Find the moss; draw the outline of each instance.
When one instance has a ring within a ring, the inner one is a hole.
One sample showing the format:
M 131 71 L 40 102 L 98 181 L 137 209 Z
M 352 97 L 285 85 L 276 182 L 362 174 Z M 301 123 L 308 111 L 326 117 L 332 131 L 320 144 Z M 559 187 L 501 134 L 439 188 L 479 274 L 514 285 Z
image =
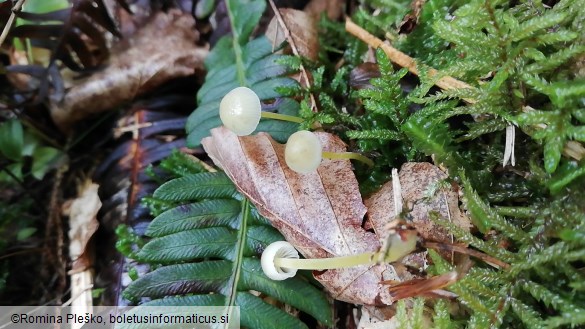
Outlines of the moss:
M 585 142 L 585 77 L 580 69 L 585 52 L 584 13 L 577 1 L 560 1 L 551 6 L 540 1 L 515 1 L 477 0 L 467 1 L 429 0 L 424 5 L 416 28 L 409 34 L 398 35 L 396 13 L 385 9 L 372 14 L 382 4 L 368 0 L 354 19 L 359 24 L 379 36 L 387 35 L 394 39 L 394 45 L 416 59 L 421 74 L 415 89 L 406 94 L 401 84 L 414 77 L 394 67 L 382 52 L 376 53 L 381 76 L 371 81 L 371 88 L 356 92 L 325 111 L 335 122 L 324 122 L 325 127 L 333 128 L 354 147 L 375 157 L 376 165 L 373 171 L 356 167 L 364 192 L 370 191 L 387 178 L 390 167 L 399 167 L 404 161 L 432 159 L 447 168 L 451 179 L 463 188 L 463 205 L 480 232 L 472 234 L 461 230 L 440 217 L 435 220 L 450 230 L 456 237 L 491 256 L 510 264 L 509 269 L 496 269 L 480 262 L 461 280 L 449 289 L 457 294 L 463 312 L 449 313 L 444 302 L 434 303 L 436 327 L 473 327 L 540 328 L 575 327 L 584 325 L 585 300 L 583 267 L 585 256 L 585 206 L 584 202 L 585 162 L 578 143 Z M 428 65 L 471 85 L 474 89 L 439 91 L 432 87 L 437 78 L 428 76 Z M 515 148 L 516 166 L 502 166 L 507 126 L 516 126 Z M 433 271 L 438 274 L 452 270 L 452 265 L 433 253 Z M 346 35 L 346 49 L 353 51 L 355 39 Z M 342 106 L 353 109 L 346 118 L 336 110 Z M 418 310 L 407 316 L 423 317 L 422 312 Z M 326 73 L 320 85 L 328 85 Z M 353 69 L 357 63 L 347 63 L 348 68 Z

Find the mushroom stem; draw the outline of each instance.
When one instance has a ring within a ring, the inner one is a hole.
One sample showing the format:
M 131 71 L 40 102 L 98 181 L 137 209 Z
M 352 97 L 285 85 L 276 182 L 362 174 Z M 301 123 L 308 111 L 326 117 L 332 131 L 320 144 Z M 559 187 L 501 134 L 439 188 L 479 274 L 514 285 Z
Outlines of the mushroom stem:
M 309 270 L 321 270 L 339 268 L 344 268 L 373 263 L 373 258 L 376 253 L 363 253 L 361 254 L 328 258 L 306 259 L 276 258 L 274 260 L 274 264 L 279 267 Z
M 322 270 L 344 268 L 362 265 L 373 265 L 382 260 L 382 262 L 394 262 L 409 254 L 416 249 L 417 239 L 417 235 L 415 231 L 404 231 L 390 236 L 390 247 L 387 251 L 381 250 L 381 251 L 329 258 L 299 259 L 299 255 L 295 248 L 289 243 L 285 241 L 280 241 L 273 243 L 266 248 L 261 257 L 261 265 L 264 272 L 268 277 L 274 280 L 283 280 L 294 276 L 299 269 L 314 270 Z
M 261 117 L 264 118 L 273 119 L 297 123 L 303 123 L 304 121 L 305 120 L 299 117 L 288 115 L 278 113 L 268 112 L 263 112 L 265 111 L 261 112 Z
M 374 162 L 370 159 L 363 155 L 359 153 L 349 152 L 339 152 L 341 153 L 323 151 L 322 154 L 323 158 L 332 159 L 353 159 L 361 162 L 364 163 L 370 167 L 374 167 Z
M 414 251 L 416 247 L 416 234 L 407 236 L 406 241 L 402 241 L 399 237 L 392 240 L 390 250 L 384 255 L 384 251 L 380 251 L 346 256 L 342 256 L 329 258 L 301 259 L 281 257 L 274 258 L 274 264 L 279 267 L 292 269 L 315 270 L 324 270 L 329 269 L 344 268 L 362 265 L 374 265 L 380 258 L 389 263 L 394 262 Z

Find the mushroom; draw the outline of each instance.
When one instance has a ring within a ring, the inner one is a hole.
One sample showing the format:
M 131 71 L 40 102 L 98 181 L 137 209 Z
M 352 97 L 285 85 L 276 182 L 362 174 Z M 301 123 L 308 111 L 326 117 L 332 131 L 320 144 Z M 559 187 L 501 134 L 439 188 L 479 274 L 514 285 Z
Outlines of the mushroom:
M 302 174 L 306 174 L 312 172 L 317 169 L 321 162 L 322 158 L 333 159 L 354 159 L 365 163 L 372 168 L 374 164 L 372 160 L 358 153 L 348 152 L 341 152 L 339 153 L 322 151 L 322 146 L 317 136 L 313 133 L 309 131 L 299 131 L 292 134 L 287 141 L 285 149 L 285 161 L 290 169 Z
M 262 112 L 260 100 L 255 92 L 249 88 L 245 87 L 237 87 L 225 95 L 221 101 L 219 110 L 220 118 L 224 125 L 238 136 L 245 136 L 251 134 L 256 128 L 259 123 L 261 117 L 265 118 L 269 118 L 299 123 L 303 122 L 303 119 L 293 116 L 268 112 Z
M 288 241 L 278 241 L 273 243 L 266 247 L 261 257 L 261 266 L 266 276 L 273 280 L 283 280 L 295 276 L 298 269 L 317 270 L 337 269 L 363 265 L 374 265 L 380 257 L 386 262 L 394 262 L 409 254 L 416 249 L 417 236 L 415 231 L 410 230 L 392 235 L 390 239 L 390 248 L 386 251 L 381 251 L 329 258 L 301 259 L 296 249 Z
M 303 119 L 293 116 L 275 113 L 261 111 L 261 103 L 256 93 L 248 87 L 237 87 L 225 95 L 220 103 L 219 115 L 224 125 L 238 136 L 245 136 L 250 134 L 255 131 L 259 123 L 261 117 L 299 123 L 303 123 Z M 322 158 L 335 159 L 354 159 L 365 163 L 372 168 L 373 161 L 362 155 L 357 153 L 347 152 L 338 153 L 330 152 L 323 152 L 320 142 L 314 134 L 308 131 L 300 131 L 293 134 L 289 137 L 285 151 L 285 159 L 288 166 L 296 172 L 304 174 L 312 172 L 318 167 L 321 162 Z

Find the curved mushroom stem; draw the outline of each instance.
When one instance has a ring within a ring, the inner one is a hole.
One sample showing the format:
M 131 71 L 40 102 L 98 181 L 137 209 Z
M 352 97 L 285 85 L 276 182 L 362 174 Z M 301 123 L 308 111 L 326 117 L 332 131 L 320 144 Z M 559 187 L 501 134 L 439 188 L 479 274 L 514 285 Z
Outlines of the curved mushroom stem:
M 262 111 L 261 113 L 261 117 L 264 118 L 273 119 L 297 123 L 303 123 L 304 119 L 295 116 L 282 114 L 278 113 L 268 112 Z
M 374 167 L 374 162 L 370 159 L 363 155 L 359 153 L 349 152 L 339 152 L 341 153 L 323 151 L 323 158 L 334 159 L 353 159 L 361 162 L 364 163 L 370 167 Z

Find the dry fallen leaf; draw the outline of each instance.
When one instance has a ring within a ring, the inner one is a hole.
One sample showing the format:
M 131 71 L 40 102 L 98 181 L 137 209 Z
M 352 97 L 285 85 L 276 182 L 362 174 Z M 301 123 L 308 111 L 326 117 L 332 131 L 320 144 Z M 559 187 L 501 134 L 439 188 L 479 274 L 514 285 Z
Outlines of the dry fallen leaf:
M 451 221 L 456 225 L 468 231 L 472 226 L 469 220 L 460 210 L 458 204 L 458 195 L 452 186 L 439 188 L 441 184 L 448 176 L 437 167 L 430 163 L 405 163 L 399 173 L 399 178 L 402 188 L 403 203 L 407 209 L 408 219 L 415 227 L 422 238 L 426 240 L 448 243 L 453 242 L 451 236 L 446 229 L 434 223 L 428 216 L 431 211 L 438 213 L 440 217 Z M 393 219 L 394 209 L 392 182 L 388 182 L 377 192 L 364 201 L 368 210 L 369 220 L 371 220 L 373 228 L 382 236 L 387 233 L 384 224 Z
M 301 56 L 314 60 L 318 59 L 319 44 L 315 18 L 302 11 L 282 7 L 279 11 L 285 24 L 298 51 Z M 279 24 L 276 16 L 274 16 L 268 26 L 265 34 L 273 44 L 277 46 L 283 43 L 286 39 L 285 31 Z
M 389 224 L 395 217 L 392 185 L 391 181 L 365 202 L 369 207 L 369 220 L 363 223 L 366 208 L 359 193 L 358 184 L 348 160 L 324 160 L 315 173 L 302 175 L 289 169 L 284 162 L 284 146 L 276 142 L 267 134 L 263 133 L 253 136 L 238 137 L 226 128 L 221 127 L 211 130 L 211 136 L 202 141 L 203 146 L 216 165 L 222 168 L 244 195 L 253 202 L 261 214 L 267 218 L 306 258 L 323 258 L 377 251 L 390 232 Z M 398 299 L 431 292 L 444 286 L 446 281 L 440 277 L 428 279 L 415 278 L 402 264 L 398 263 L 393 266 L 389 264 L 313 272 L 316 279 L 320 281 L 334 298 L 351 303 L 378 306 L 389 305 Z M 433 194 L 427 196 L 428 190 L 448 177 L 436 167 L 428 163 L 406 163 L 399 174 L 404 202 L 412 218 L 411 222 L 425 239 L 447 242 L 451 239 L 447 232 L 430 221 L 428 213 L 433 211 L 465 228 L 469 228 L 469 223 L 459 210 L 457 195 L 452 189 L 440 188 Z M 337 137 L 328 133 L 316 132 L 325 152 L 344 152 L 346 148 L 344 143 Z M 413 279 L 419 280 L 402 284 L 393 289 L 392 285 Z M 456 279 L 457 273 L 449 273 L 450 282 Z M 421 284 L 421 289 L 408 288 L 413 284 Z
M 365 230 L 362 226 L 362 220 L 366 212 L 358 188 L 358 184 L 348 160 L 324 160 L 316 172 L 304 175 L 292 171 L 284 163 L 284 145 L 278 144 L 267 134 L 263 133 L 253 136 L 239 137 L 223 127 L 211 130 L 211 137 L 205 138 L 202 143 L 205 149 L 217 165 L 221 167 L 232 180 L 241 192 L 253 202 L 261 214 L 270 220 L 273 225 L 307 258 L 321 258 L 377 251 L 380 246 L 380 236 Z M 389 305 L 394 301 L 386 286 L 380 283 L 385 280 L 403 281 L 390 264 L 363 266 L 345 269 L 314 272 L 315 278 L 320 281 L 334 298 L 351 303 L 373 305 Z M 338 152 L 345 152 L 345 144 L 337 137 L 327 133 L 317 133 L 325 151 Z
M 115 108 L 152 89 L 171 79 L 193 74 L 196 68 L 202 68 L 204 59 L 208 53 L 207 49 L 195 45 L 199 35 L 194 28 L 195 21 L 190 14 L 186 14 L 176 10 L 172 10 L 166 13 L 160 12 L 132 38 L 127 40 L 125 45 L 113 50 L 110 62 L 106 68 L 68 90 L 63 100 L 51 104 L 51 116 L 60 129 L 67 131 L 77 121 L 99 112 Z

